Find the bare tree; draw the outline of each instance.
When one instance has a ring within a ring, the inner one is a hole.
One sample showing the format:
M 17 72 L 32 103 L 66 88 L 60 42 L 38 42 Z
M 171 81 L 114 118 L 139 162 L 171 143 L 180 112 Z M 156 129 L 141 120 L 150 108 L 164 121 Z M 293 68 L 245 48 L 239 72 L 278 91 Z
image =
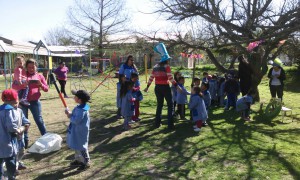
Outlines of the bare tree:
M 225 72 L 229 70 L 217 60 L 213 52 L 225 49 L 231 51 L 232 54 L 245 54 L 248 58 L 254 70 L 253 84 L 253 88 L 257 88 L 263 76 L 267 71 L 267 61 L 275 58 L 281 50 L 283 46 L 278 47 L 279 41 L 290 38 L 294 33 L 300 29 L 300 12 L 298 0 L 207 0 L 154 0 L 157 5 L 157 10 L 153 13 L 159 13 L 167 16 L 167 20 L 179 23 L 185 22 L 191 24 L 191 28 L 195 33 L 193 34 L 194 38 L 190 41 L 186 41 L 183 37 L 182 33 L 176 33 L 176 38 L 163 38 L 150 37 L 154 39 L 167 42 L 170 44 L 177 44 L 183 47 L 203 50 L 220 71 Z M 246 47 L 249 43 L 255 41 L 265 42 L 255 51 L 249 52 Z
M 114 35 L 118 33 L 126 31 L 126 26 L 130 19 L 125 9 L 125 0 L 74 0 L 74 5 L 69 9 L 68 14 L 69 19 L 72 30 L 72 34 L 82 40 L 82 42 L 87 42 L 88 40 L 90 45 L 99 48 L 99 56 L 102 57 L 102 51 L 103 45 L 109 35 Z
M 62 45 L 62 46 L 78 44 L 78 43 L 75 42 L 75 39 L 70 36 L 70 34 L 65 28 L 61 27 L 58 27 L 48 30 L 44 37 L 44 39 L 48 45 Z

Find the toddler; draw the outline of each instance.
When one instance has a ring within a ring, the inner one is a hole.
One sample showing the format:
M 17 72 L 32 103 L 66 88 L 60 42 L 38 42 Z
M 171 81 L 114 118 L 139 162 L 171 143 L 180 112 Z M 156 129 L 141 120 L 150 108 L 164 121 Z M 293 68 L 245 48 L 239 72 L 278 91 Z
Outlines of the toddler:
M 90 101 L 90 96 L 86 91 L 82 90 L 78 90 L 75 94 L 74 99 L 75 101 L 78 105 L 74 108 L 72 112 L 66 110 L 65 113 L 70 120 L 70 123 L 67 130 L 67 143 L 69 147 L 75 151 L 75 159 L 74 161 L 70 163 L 70 166 L 78 167 L 77 170 L 79 171 L 84 170 L 90 167 L 90 158 L 88 150 L 88 146 L 90 126 L 90 117 L 89 112 L 90 106 L 86 103 Z
M 132 127 L 129 124 L 131 120 L 131 118 L 134 114 L 134 103 L 136 100 L 132 95 L 132 91 L 134 84 L 132 81 L 126 81 L 124 87 L 123 85 L 120 92 L 121 102 L 121 115 L 122 115 L 124 119 L 123 128 L 124 130 L 128 130 Z
M 117 89 L 116 104 L 118 109 L 117 112 L 117 118 L 121 118 L 121 101 L 120 94 L 121 86 L 123 86 L 126 80 L 126 78 L 124 74 L 119 74 L 119 82 L 117 84 Z
M 177 89 L 175 85 L 173 83 L 171 86 L 172 95 L 173 105 L 173 115 L 176 116 L 178 115 L 178 110 L 176 110 L 176 106 L 177 104 L 176 100 L 177 96 Z M 181 75 L 182 74 L 178 71 L 174 73 L 174 79 L 177 83 L 178 81 L 178 79 Z
M 208 111 L 208 110 L 211 104 L 211 96 L 209 90 L 208 92 L 209 86 L 208 82 L 202 82 L 200 89 L 201 87 L 201 91 L 204 102 L 207 113 Z M 202 126 L 206 126 L 208 125 L 205 119 L 202 125 Z
M 238 99 L 236 103 L 236 110 L 237 112 L 241 112 L 241 118 L 246 121 L 250 121 L 251 120 L 250 117 L 250 107 L 253 102 L 253 98 L 255 94 L 255 90 L 254 92 L 251 88 L 248 93 L 244 96 Z
M 178 109 L 179 113 L 181 119 L 185 120 L 185 104 L 187 104 L 187 95 L 190 95 L 191 93 L 187 91 L 185 87 L 184 88 L 185 78 L 182 76 L 178 78 L 178 85 L 181 89 L 183 91 L 178 90 L 177 93 L 176 101 L 178 105 Z
M 14 79 L 13 82 L 14 84 L 19 85 L 25 83 L 27 83 L 27 77 L 26 72 L 24 67 L 25 61 L 25 57 L 23 56 L 17 56 L 15 59 Z M 27 100 L 27 98 L 29 90 L 29 86 L 27 84 L 26 89 L 22 89 L 18 91 L 19 97 L 21 98 L 20 100 L 20 104 L 27 106 L 31 105 L 30 104 Z
M 15 179 L 17 166 L 16 163 L 18 152 L 18 136 L 20 137 L 23 132 L 24 132 L 25 128 L 24 126 L 19 126 L 18 122 L 20 117 L 21 110 L 17 108 L 19 103 L 18 98 L 18 94 L 15 90 L 11 89 L 7 89 L 2 92 L 2 100 L 4 104 L 0 106 L 0 163 L 0 178 L 2 179 L 3 172 L 2 167 L 3 162 L 5 162 L 7 170 L 8 179 Z M 22 117 L 24 121 L 26 120 L 24 114 Z
M 131 80 L 134 84 L 132 91 L 132 96 L 137 100 L 135 101 L 134 102 L 134 115 L 132 116 L 132 120 L 135 121 L 135 122 L 140 121 L 139 114 L 140 116 L 139 106 L 140 108 L 140 102 L 143 98 L 143 96 L 140 90 L 140 84 L 138 76 L 138 74 L 134 72 L 131 75 Z
M 204 123 L 208 117 L 204 101 L 201 94 L 201 90 L 200 87 L 194 87 L 193 90 L 194 93 L 191 96 L 191 98 L 189 104 L 189 108 L 191 111 L 192 120 L 195 124 L 193 127 L 195 132 L 199 132 L 201 129 L 204 120 Z

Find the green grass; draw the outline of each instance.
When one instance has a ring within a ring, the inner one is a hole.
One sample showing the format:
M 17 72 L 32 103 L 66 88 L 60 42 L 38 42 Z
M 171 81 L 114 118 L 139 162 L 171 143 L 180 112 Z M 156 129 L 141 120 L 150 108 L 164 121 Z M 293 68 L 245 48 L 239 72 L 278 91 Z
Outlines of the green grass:
M 285 117 L 282 122 L 281 115 L 269 121 L 259 114 L 259 103 L 252 106 L 252 116 L 254 120 L 246 123 L 239 119 L 239 115 L 234 111 L 224 112 L 222 108 L 211 108 L 209 115 L 209 126 L 202 129 L 200 133 L 194 133 L 191 122 L 183 121 L 177 121 L 175 131 L 168 131 L 166 123 L 166 105 L 163 110 L 163 126 L 158 129 L 153 129 L 156 101 L 154 93 L 154 85 L 151 86 L 149 92 L 144 94 L 144 99 L 141 103 L 141 115 L 142 121 L 133 125 L 133 129 L 126 132 L 122 131 L 122 119 L 116 119 L 115 95 L 116 91 L 111 80 L 109 89 L 102 86 L 92 95 L 91 112 L 92 117 L 89 149 L 92 163 L 92 167 L 86 171 L 79 173 L 72 169 L 68 168 L 68 164 L 73 157 L 73 151 L 69 150 L 64 141 L 62 150 L 44 155 L 30 154 L 24 159 L 29 169 L 21 172 L 19 179 L 127 179 L 300 179 L 300 148 L 299 109 L 300 93 L 299 79 L 293 71 L 288 71 L 288 77 L 284 94 L 285 106 L 293 108 L 293 114 Z M 65 118 L 61 102 L 57 99 L 50 99 L 56 95 L 53 85 L 48 94 L 43 92 L 43 97 L 49 97 L 42 101 L 44 118 L 49 131 L 59 133 L 65 140 L 66 127 L 69 121 Z M 264 78 L 259 87 L 262 101 L 267 102 L 270 98 L 267 78 Z M 34 122 L 30 130 L 32 139 L 39 136 Z M 88 81 L 84 82 L 90 92 L 97 84 L 93 79 L 92 83 Z M 66 101 L 72 109 L 75 105 L 71 98 Z M 145 86 L 145 79 L 143 75 L 141 78 L 142 90 Z M 191 79 L 187 79 L 186 86 L 189 86 Z M 70 79 L 67 86 L 70 87 Z

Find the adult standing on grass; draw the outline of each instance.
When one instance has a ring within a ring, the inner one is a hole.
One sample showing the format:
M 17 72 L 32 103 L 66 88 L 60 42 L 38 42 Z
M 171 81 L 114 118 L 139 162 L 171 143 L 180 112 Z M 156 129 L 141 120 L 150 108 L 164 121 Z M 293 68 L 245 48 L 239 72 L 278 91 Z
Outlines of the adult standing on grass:
M 270 91 L 272 98 L 276 98 L 276 95 L 282 101 L 283 94 L 283 90 L 284 84 L 283 82 L 286 78 L 285 72 L 283 68 L 281 67 L 283 63 L 281 61 L 279 58 L 276 58 L 273 62 L 272 66 L 274 66 L 269 70 L 268 74 L 268 78 L 270 79 L 269 83 Z
M 240 89 L 243 97 L 244 96 L 249 92 L 249 91 L 251 87 L 252 83 L 252 77 L 253 71 L 248 61 L 244 57 L 243 55 L 240 55 L 238 58 L 239 63 L 238 68 L 238 76 L 240 80 Z
M 161 124 L 161 119 L 162 109 L 164 101 L 164 99 L 166 99 L 168 108 L 168 126 L 169 130 L 174 128 L 173 115 L 173 106 L 171 90 L 169 83 L 170 81 L 177 88 L 181 91 L 181 89 L 177 84 L 177 83 L 173 78 L 171 71 L 171 67 L 169 65 L 170 56 L 169 56 L 163 43 L 161 43 L 156 46 L 154 50 L 161 55 L 161 59 L 160 62 L 153 67 L 152 73 L 149 79 L 147 86 L 144 91 L 147 92 L 153 80 L 155 79 L 155 93 L 157 100 L 156 116 L 155 123 L 155 128 L 159 128 Z
M 37 63 L 34 59 L 31 59 L 27 60 L 25 65 L 27 70 L 26 77 L 27 75 L 27 83 L 19 84 L 21 85 L 14 84 L 12 85 L 13 89 L 19 90 L 21 89 L 25 89 L 28 84 L 29 88 L 29 92 L 27 98 L 30 104 L 29 106 L 23 106 L 21 107 L 26 118 L 28 118 L 28 109 L 31 111 L 32 115 L 41 135 L 44 135 L 47 131 L 42 117 L 41 110 L 42 110 L 40 100 L 41 93 L 40 90 L 47 92 L 49 88 L 45 80 L 44 76 L 38 73 L 37 70 Z M 24 135 L 25 148 L 28 148 L 28 142 L 29 140 L 28 136 L 28 132 L 25 132 Z
M 135 64 L 134 65 L 134 60 L 132 55 L 129 55 L 127 58 L 127 59 L 124 64 L 123 63 L 119 70 L 119 74 L 121 74 L 125 75 L 127 81 L 130 81 L 131 78 L 131 74 L 134 72 L 138 74 L 138 70 Z
M 66 93 L 65 88 L 67 80 L 67 73 L 69 72 L 68 67 L 65 66 L 65 62 L 61 62 L 60 61 L 59 66 L 54 72 L 57 76 L 57 78 L 61 87 L 61 91 L 64 95 L 64 98 L 68 98 L 67 94 Z

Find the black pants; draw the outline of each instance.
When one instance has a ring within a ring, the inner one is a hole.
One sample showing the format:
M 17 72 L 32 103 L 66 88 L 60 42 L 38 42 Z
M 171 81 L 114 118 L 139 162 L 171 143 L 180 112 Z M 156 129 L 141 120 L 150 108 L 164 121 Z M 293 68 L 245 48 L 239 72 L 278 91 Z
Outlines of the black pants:
M 270 91 L 272 98 L 276 98 L 276 94 L 277 96 L 277 97 L 281 99 L 282 101 L 283 93 L 283 86 L 281 85 L 278 86 L 270 85 Z
M 66 80 L 58 80 L 60 84 L 61 88 L 61 93 L 62 93 L 65 95 L 63 96 L 67 96 L 66 91 L 65 93 Z
M 180 119 L 184 119 L 185 117 L 185 112 L 186 108 L 185 110 L 185 104 L 179 104 L 177 105 L 178 109 L 178 112 L 180 116 Z
M 156 85 L 155 88 L 155 93 L 157 100 L 156 118 L 155 125 L 157 127 L 159 127 L 161 123 L 161 117 L 164 100 L 165 99 L 166 99 L 168 108 L 168 128 L 172 128 L 174 127 L 173 116 L 173 104 L 172 99 L 171 88 L 168 86 L 170 85 Z

